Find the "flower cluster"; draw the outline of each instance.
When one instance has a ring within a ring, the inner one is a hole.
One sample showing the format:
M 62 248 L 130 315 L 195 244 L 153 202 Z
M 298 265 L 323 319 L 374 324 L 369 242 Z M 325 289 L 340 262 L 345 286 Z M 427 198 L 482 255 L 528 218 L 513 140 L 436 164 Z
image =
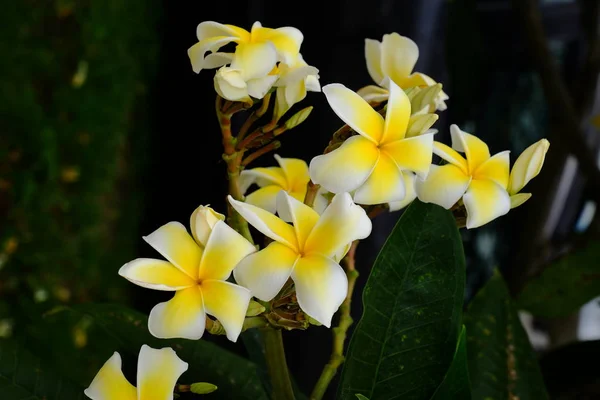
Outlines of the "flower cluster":
M 190 217 L 190 233 L 178 221 L 165 224 L 143 239 L 167 260 L 139 258 L 123 265 L 118 273 L 135 284 L 150 289 L 175 292 L 173 298 L 152 308 L 147 327 L 156 338 L 200 339 L 205 331 L 225 333 L 228 339 L 235 342 L 252 317 L 281 328 L 308 321 L 330 327 L 333 316 L 349 294 L 347 274 L 339 264 L 355 241 L 368 237 L 373 227 L 367 211 L 376 207 L 399 210 L 417 199 L 453 210 L 465 209 L 467 228 L 476 228 L 493 220 L 527 201 L 532 194 L 519 192 L 540 172 L 549 144 L 544 138 L 524 151 L 510 170 L 509 151 L 491 155 L 487 145 L 480 139 L 451 125 L 452 147 L 434 140 L 437 130 L 432 128 L 449 97 L 431 77 L 413 70 L 418 58 L 418 46 L 411 40 L 396 33 L 384 35 L 381 42 L 365 39 L 366 66 L 375 83 L 355 92 L 339 83 L 326 84 L 322 90 L 331 108 L 346 125 L 336 132 L 324 153 L 313 158 L 309 164 L 299 159 L 274 156 L 279 166 L 244 169 L 249 162 L 277 147 L 272 138 L 302 123 L 310 111 L 300 113 L 278 126 L 280 118 L 295 104 L 304 99 L 308 91 L 321 91 L 317 69 L 308 65 L 299 54 L 304 35 L 294 27 L 265 28 L 257 21 L 250 30 L 208 21 L 197 26 L 198 43 L 187 50 L 194 72 L 217 67 L 214 80 L 230 181 L 229 219 L 207 206 L 199 206 Z M 94 400 L 117 398 L 140 399 L 152 394 L 152 398 L 171 399 L 175 381 L 188 367 L 171 349 L 154 350 L 144 345 L 140 353 L 137 390 L 122 376 L 120 356 L 116 353 L 105 364 L 85 393 Z M 251 108 L 260 101 L 236 137 L 231 131 L 231 116 L 238 111 Z M 272 318 L 282 300 L 288 312 L 294 304 L 300 317 L 287 315 L 286 325 Z M 251 127 L 269 109 L 271 93 L 275 93 L 272 122 L 251 132 Z M 255 245 L 248 224 L 265 237 L 264 249 Z M 233 42 L 232 52 L 218 51 Z M 245 151 L 261 148 L 244 159 Z

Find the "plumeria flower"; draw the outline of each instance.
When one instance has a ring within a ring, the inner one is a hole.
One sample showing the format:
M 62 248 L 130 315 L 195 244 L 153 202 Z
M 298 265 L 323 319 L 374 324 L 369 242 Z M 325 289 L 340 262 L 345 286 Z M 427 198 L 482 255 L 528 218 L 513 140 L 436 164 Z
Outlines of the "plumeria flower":
M 257 99 L 262 99 L 267 93 L 278 79 L 278 75 L 272 73 L 277 59 L 277 53 L 275 48 L 270 42 L 263 45 L 257 45 L 252 43 L 238 49 L 235 54 L 229 67 L 224 66 L 217 71 L 214 78 L 214 85 L 215 89 L 220 96 L 231 101 L 241 101 L 251 103 L 251 97 Z M 252 52 L 256 57 L 254 58 L 246 55 L 247 52 Z
M 415 188 L 416 176 L 414 173 L 408 172 L 404 172 L 403 176 L 405 191 L 405 196 L 403 200 L 389 202 L 388 205 L 389 211 L 392 212 L 400 210 L 406 207 L 415 200 L 417 196 Z
M 225 223 L 222 215 L 207 207 L 202 206 L 192 214 L 191 220 L 192 236 L 190 236 L 183 225 L 177 222 L 170 222 L 143 238 L 169 261 L 140 258 L 125 264 L 119 271 L 119 275 L 140 286 L 152 289 L 175 292 L 175 296 L 169 301 L 156 305 L 150 312 L 148 326 L 150 333 L 158 338 L 175 338 L 198 339 L 202 337 L 205 328 L 206 314 L 212 315 L 222 324 L 228 338 L 235 342 L 240 334 L 251 296 L 250 292 L 245 288 L 226 281 L 239 261 L 256 250 L 252 244 Z
M 275 106 L 274 117 L 277 121 L 295 104 L 300 102 L 306 97 L 307 91 L 320 92 L 321 90 L 317 68 L 307 65 L 300 53 L 298 56 L 292 64 L 280 63 L 278 67 L 279 73 L 279 78 L 275 85 L 277 89 L 276 97 L 277 99 Z
M 231 61 L 231 54 L 216 52 L 222 47 L 232 42 L 237 44 L 235 53 L 237 58 L 245 58 L 239 62 L 243 65 L 254 65 L 253 70 L 264 69 L 271 71 L 277 61 L 282 61 L 288 64 L 293 64 L 297 57 L 303 40 L 303 35 L 298 29 L 291 27 L 284 27 L 275 29 L 262 27 L 259 21 L 254 23 L 250 31 L 231 25 L 226 25 L 211 21 L 206 21 L 199 24 L 197 28 L 197 37 L 199 42 L 188 49 L 188 53 L 194 72 L 198 73 L 205 68 L 217 68 L 227 64 Z M 276 54 L 275 60 L 269 58 L 263 59 L 264 55 L 269 52 L 269 47 L 274 47 Z M 212 54 L 206 55 L 207 51 Z
M 144 344 L 139 353 L 137 375 L 137 388 L 130 384 L 122 373 L 122 361 L 119 353 L 115 352 L 101 368 L 88 388 L 84 392 L 91 400 L 145 400 L 149 399 L 158 400 L 173 400 L 173 390 L 179 377 L 188 369 L 188 364 L 180 359 L 172 348 L 153 349 Z
M 510 199 L 506 188 L 509 182 L 509 151 L 504 151 L 491 157 L 488 147 L 484 142 L 475 136 L 460 130 L 457 125 L 451 125 L 452 148 L 436 141 L 433 152 L 449 163 L 442 166 L 432 165 L 430 173 L 424 181 L 418 179 L 415 186 L 418 198 L 423 202 L 437 204 L 447 209 L 455 205 L 461 198 L 467 211 L 467 221 L 465 226 L 469 229 L 479 227 L 507 213 L 510 209 Z M 466 159 L 461 156 L 458 151 L 465 153 Z
M 249 195 L 245 197 L 245 202 L 264 209 L 272 213 L 276 212 L 277 197 L 278 193 L 282 190 L 286 191 L 289 195 L 300 201 L 303 201 L 307 190 L 307 184 L 310 179 L 306 162 L 300 159 L 288 158 L 283 158 L 277 155 L 273 155 L 280 167 L 255 168 L 242 171 L 240 175 L 240 190 L 245 194 L 249 187 L 253 184 L 257 184 L 260 188 Z
M 511 209 L 519 206 L 528 200 L 532 196 L 531 193 L 519 193 L 528 182 L 539 174 L 542 168 L 546 154 L 550 145 L 549 141 L 545 139 L 541 140 L 528 147 L 525 151 L 523 151 L 516 161 L 511 171 L 508 186 L 508 192 L 510 196 Z
M 370 101 L 381 102 L 387 100 L 389 93 L 389 79 L 405 90 L 414 87 L 423 87 L 432 86 L 437 83 L 431 77 L 419 72 L 412 72 L 419 56 L 419 49 L 414 41 L 397 33 L 385 34 L 381 42 L 370 39 L 365 39 L 365 55 L 369 74 L 378 86 L 371 85 L 361 89 L 359 94 Z M 435 100 L 436 110 L 443 110 L 447 108 L 445 101 L 450 97 L 441 90 Z
M 354 192 L 354 201 L 359 204 L 372 205 L 404 200 L 406 193 L 402 169 L 412 171 L 424 179 L 428 174 L 432 158 L 433 134 L 429 133 L 407 137 L 411 108 L 407 95 L 393 81 L 390 85 L 390 94 L 385 119 L 357 94 L 340 84 L 326 85 L 323 90 L 330 105 L 336 114 L 358 134 L 347 139 L 340 147 L 329 153 L 315 157 L 310 164 L 309 170 L 312 181 L 333 193 Z
M 304 312 L 325 326 L 330 327 L 332 317 L 344 300 L 347 293 L 348 283 L 345 272 L 333 258 L 346 248 L 352 241 L 365 238 L 370 234 L 372 226 L 370 220 L 362 208 L 354 204 L 349 193 L 337 194 L 321 216 L 309 207 L 281 190 L 277 200 L 277 216 L 253 205 L 237 201 L 230 196 L 229 201 L 232 205 L 249 223 L 266 236 L 275 240 L 264 249 L 245 258 L 234 271 L 236 281 L 251 290 L 254 296 L 266 302 L 274 298 L 290 277 L 294 281 L 299 305 Z

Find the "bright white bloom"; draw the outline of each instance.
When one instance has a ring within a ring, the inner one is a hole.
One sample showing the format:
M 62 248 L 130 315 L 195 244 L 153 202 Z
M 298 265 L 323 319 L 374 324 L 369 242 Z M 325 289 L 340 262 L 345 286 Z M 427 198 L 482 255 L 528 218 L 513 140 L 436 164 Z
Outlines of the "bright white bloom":
M 390 86 L 390 94 L 385 119 L 357 94 L 340 84 L 326 85 L 323 90 L 330 105 L 336 114 L 358 134 L 347 139 L 340 147 L 329 153 L 315 157 L 310 164 L 309 170 L 312 181 L 333 193 L 354 192 L 354 201 L 359 204 L 380 204 L 404 200 L 406 192 L 404 182 L 403 171 L 410 171 L 425 179 L 428 174 L 432 159 L 433 133 L 420 134 L 423 127 L 416 129 L 413 136 L 407 137 L 411 115 L 410 102 L 405 92 L 392 82 Z
M 370 101 L 382 102 L 387 99 L 390 79 L 404 90 L 414 87 L 424 87 L 436 85 L 435 80 L 425 74 L 413 71 L 419 56 L 419 49 L 414 41 L 397 33 L 385 34 L 381 42 L 370 39 L 365 39 L 365 55 L 369 74 L 378 86 L 368 86 L 360 90 L 359 94 Z M 445 102 L 449 97 L 441 90 L 436 98 L 435 104 L 438 111 L 447 109 Z
M 260 188 L 245 197 L 245 202 L 264 209 L 272 213 L 276 212 L 277 195 L 281 190 L 285 190 L 288 194 L 300 201 L 304 201 L 307 189 L 307 184 L 310 179 L 306 162 L 300 159 L 288 158 L 282 158 L 277 155 L 274 156 L 280 167 L 255 168 L 242 171 L 240 175 L 240 190 L 245 194 L 249 187 L 253 184 L 257 184 Z
M 226 25 L 211 21 L 206 21 L 199 24 L 197 28 L 197 37 L 199 42 L 188 49 L 188 53 L 194 72 L 198 73 L 205 68 L 216 68 L 228 64 L 232 58 L 231 53 L 217 53 L 220 48 L 232 42 L 237 44 L 235 55 L 241 65 L 252 66 L 250 70 L 265 70 L 269 72 L 274 68 L 277 61 L 282 61 L 288 64 L 293 64 L 297 57 L 303 40 L 303 35 L 298 29 L 291 27 L 284 27 L 275 29 L 262 27 L 259 21 L 254 23 L 250 32 L 232 25 Z M 274 60 L 270 57 L 263 60 L 264 55 L 269 53 L 272 46 L 276 51 L 276 56 Z M 207 51 L 212 54 L 206 55 Z
M 320 92 L 321 89 L 319 81 L 318 70 L 314 67 L 307 65 L 300 53 L 292 64 L 280 63 L 278 67 L 279 73 L 279 78 L 275 85 L 277 88 L 275 109 L 274 116 L 277 121 L 295 104 L 301 101 L 306 97 L 307 91 Z
M 449 163 L 442 166 L 432 165 L 429 175 L 425 180 L 416 180 L 416 191 L 419 199 L 424 202 L 437 204 L 447 209 L 451 209 L 462 197 L 467 213 L 466 227 L 469 229 L 481 226 L 507 213 L 510 209 L 510 199 L 506 188 L 509 181 L 509 151 L 504 151 L 491 157 L 488 147 L 485 143 L 475 136 L 460 130 L 457 125 L 451 125 L 452 148 L 438 142 L 434 143 L 434 153 Z M 465 153 L 466 159 L 461 156 L 457 151 Z
M 350 195 L 346 193 L 337 194 L 320 217 L 316 211 L 290 196 L 284 191 L 280 191 L 277 201 L 277 216 L 253 205 L 237 201 L 229 195 L 229 203 L 255 228 L 274 241 L 264 249 L 245 258 L 234 271 L 236 281 L 251 290 L 254 296 L 266 302 L 274 298 L 290 277 L 294 281 L 299 305 L 304 312 L 325 326 L 330 327 L 332 317 L 344 300 L 347 293 L 348 285 L 346 274 L 334 258 L 339 256 L 352 241 L 365 238 L 370 234 L 372 227 L 371 222 L 363 209 L 353 203 Z
M 518 158 L 514 164 L 510 174 L 508 186 L 508 192 L 510 196 L 511 208 L 517 207 L 525 202 L 531 197 L 531 193 L 520 193 L 524 186 L 526 186 L 530 180 L 537 176 L 540 172 L 544 163 L 545 157 L 550 145 L 549 141 L 545 139 L 541 140 L 528 147 Z
M 119 270 L 119 274 L 137 285 L 156 290 L 175 291 L 175 296 L 170 301 L 158 304 L 150 312 L 148 327 L 151 334 L 158 338 L 175 338 L 198 339 L 202 337 L 205 328 L 206 314 L 213 315 L 223 326 L 230 341 L 236 341 L 241 331 L 251 296 L 250 292 L 245 288 L 226 281 L 234 268 L 245 256 L 256 251 L 255 247 L 223 221 L 224 217 L 207 207 L 201 206 L 192 214 L 191 223 L 193 237 L 189 235 L 184 226 L 177 222 L 170 222 L 143 238 L 169 261 L 141 258 L 127 263 Z
M 122 373 L 122 361 L 119 353 L 115 352 L 98 372 L 90 385 L 84 392 L 86 396 L 93 400 L 173 400 L 173 391 L 178 379 L 188 368 L 188 364 L 180 359 L 172 348 L 153 349 L 144 344 L 139 352 L 137 375 L 137 388 L 130 384 Z

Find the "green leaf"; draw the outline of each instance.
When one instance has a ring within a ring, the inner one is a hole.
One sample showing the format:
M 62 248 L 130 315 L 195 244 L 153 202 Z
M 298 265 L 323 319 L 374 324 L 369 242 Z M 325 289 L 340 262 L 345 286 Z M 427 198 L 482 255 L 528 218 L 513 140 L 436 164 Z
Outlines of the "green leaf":
M 0 394 L 2 399 L 19 400 L 62 400 L 67 399 L 72 400 L 85 399 L 83 388 L 76 385 L 55 374 L 51 369 L 45 367 L 41 360 L 13 341 L 7 340 L 0 340 Z
M 144 343 L 154 348 L 172 347 L 180 358 L 189 364 L 189 369 L 178 382 L 186 384 L 201 381 L 216 385 L 220 389 L 210 395 L 212 399 L 268 399 L 258 377 L 258 369 L 255 364 L 210 342 L 206 339 L 197 340 L 173 339 L 166 340 L 154 338 L 148 331 L 146 315 L 119 305 L 87 303 L 71 308 L 65 308 L 45 318 L 49 329 L 55 332 L 52 342 L 59 344 L 65 363 L 73 364 L 92 372 L 87 378 L 88 384 L 105 361 L 116 351 L 127 357 L 124 361 L 125 368 L 135 368 L 140 348 Z M 85 346 L 79 349 L 73 346 L 69 350 L 65 341 L 60 342 L 59 335 L 65 336 L 69 339 L 69 327 L 79 324 L 82 320 L 87 322 Z
M 461 325 L 461 310 L 464 296 L 465 264 L 462 243 L 454 218 L 450 212 L 436 205 L 420 203 L 417 199 L 403 214 L 381 251 L 369 276 L 363 295 L 364 313 L 352 337 L 342 375 L 339 396 L 343 399 L 354 399 L 357 393 L 372 399 L 401 398 L 405 400 L 430 399 L 442 380 L 452 361 Z
M 465 316 L 465 324 L 467 329 L 468 358 L 472 389 L 473 400 L 500 400 L 516 398 L 523 400 L 543 400 L 548 398 L 536 356 L 531 347 L 526 333 L 521 325 L 516 308 L 512 304 L 508 290 L 500 274 L 497 271 L 487 284 L 476 296 L 471 303 Z
M 356 394 L 357 399 L 360 400 L 369 400 L 368 398 L 360 394 Z
M 456 349 L 453 361 L 442 383 L 438 388 L 432 398 L 432 400 L 445 400 L 450 399 L 471 400 L 471 390 L 468 371 L 467 360 L 466 337 L 466 328 L 463 326 Z
M 536 316 L 550 318 L 567 316 L 578 310 L 581 306 L 600 295 L 600 275 L 598 264 L 600 257 L 600 247 L 597 242 L 592 242 L 587 246 L 559 259 L 547 267 L 540 276 L 531 280 L 517 298 L 517 306 L 530 312 Z

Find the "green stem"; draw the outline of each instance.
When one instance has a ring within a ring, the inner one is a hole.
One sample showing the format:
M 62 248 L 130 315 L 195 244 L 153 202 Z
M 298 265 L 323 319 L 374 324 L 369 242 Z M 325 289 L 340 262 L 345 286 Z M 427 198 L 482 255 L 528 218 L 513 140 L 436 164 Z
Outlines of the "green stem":
M 272 386 L 272 398 L 276 400 L 295 400 L 288 369 L 286 362 L 281 330 L 268 327 L 260 330 L 263 335 L 265 350 L 265 356 L 268 370 Z

